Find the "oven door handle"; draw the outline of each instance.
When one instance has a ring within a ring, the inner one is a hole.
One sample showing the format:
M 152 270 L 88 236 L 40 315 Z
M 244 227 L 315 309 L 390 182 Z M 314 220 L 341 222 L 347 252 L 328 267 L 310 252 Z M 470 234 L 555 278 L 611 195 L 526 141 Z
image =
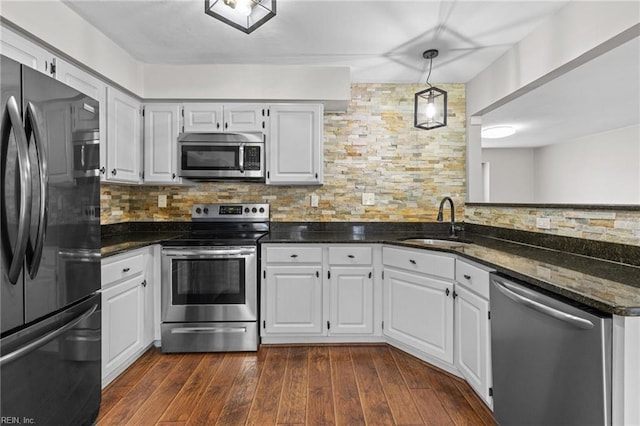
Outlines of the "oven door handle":
M 163 249 L 162 254 L 163 256 L 180 258 L 219 258 L 240 257 L 255 254 L 255 248 L 245 249 L 191 249 Z

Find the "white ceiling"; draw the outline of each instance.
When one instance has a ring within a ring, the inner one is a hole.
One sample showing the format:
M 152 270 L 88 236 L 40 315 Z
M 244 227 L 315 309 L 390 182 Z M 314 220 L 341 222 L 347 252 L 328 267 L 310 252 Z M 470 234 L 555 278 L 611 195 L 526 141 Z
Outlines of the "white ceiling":
M 151 64 L 253 64 L 350 66 L 352 82 L 405 83 L 420 83 L 426 80 L 428 61 L 422 58 L 422 51 L 433 48 L 440 49 L 440 54 L 433 62 L 432 83 L 464 83 L 471 79 L 529 33 L 547 17 L 566 4 L 567 0 L 531 1 L 502 0 L 497 1 L 375 0 L 277 0 L 277 15 L 249 36 L 205 14 L 203 0 L 64 0 L 66 4 L 140 61 Z
M 517 148 L 536 147 L 564 142 L 587 135 L 596 134 L 633 125 L 640 123 L 640 38 L 635 38 L 605 53 L 516 99 L 482 116 L 482 128 L 498 125 L 510 125 L 516 129 L 515 135 L 499 139 L 482 139 L 482 148 Z

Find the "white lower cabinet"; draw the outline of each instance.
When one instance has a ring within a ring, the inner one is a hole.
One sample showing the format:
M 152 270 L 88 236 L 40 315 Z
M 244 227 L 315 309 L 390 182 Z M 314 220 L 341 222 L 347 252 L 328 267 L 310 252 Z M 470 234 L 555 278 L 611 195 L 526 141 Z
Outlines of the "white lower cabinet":
M 154 342 L 156 319 L 154 313 L 155 294 L 154 290 L 154 272 L 148 266 L 153 264 L 153 248 L 145 248 L 106 258 L 102 260 L 102 386 L 104 387 L 128 367 L 132 363 Z
M 381 305 L 381 292 L 376 290 L 372 256 L 373 248 L 354 245 L 335 247 L 312 244 L 299 245 L 287 244 L 265 244 L 263 248 L 261 294 L 261 334 L 263 343 L 362 342 L 381 341 L 381 325 L 376 327 L 376 320 L 380 323 L 380 313 L 376 306 Z
M 456 259 L 455 322 L 455 366 L 473 389 L 489 407 L 493 406 L 492 395 L 491 354 L 489 300 L 489 269 L 476 265 L 472 262 Z
M 319 335 L 323 333 L 322 314 L 322 298 L 323 294 L 320 276 L 321 264 L 306 266 L 271 266 L 267 268 L 266 277 L 266 282 L 268 286 L 263 293 L 266 299 L 266 309 L 263 318 L 263 329 L 265 334 L 274 333 L 284 333 L 296 335 Z
M 431 253 L 423 250 L 383 247 L 384 278 L 384 306 L 383 310 L 384 328 L 384 335 L 390 343 L 430 361 L 435 361 L 436 365 L 452 371 L 454 357 L 454 332 L 453 299 L 455 258 L 449 255 Z

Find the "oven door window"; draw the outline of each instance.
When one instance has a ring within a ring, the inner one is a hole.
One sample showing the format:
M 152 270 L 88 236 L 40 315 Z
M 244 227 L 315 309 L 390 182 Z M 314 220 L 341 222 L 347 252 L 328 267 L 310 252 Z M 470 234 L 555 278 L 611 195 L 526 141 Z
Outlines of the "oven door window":
M 183 170 L 240 170 L 240 159 L 239 154 L 240 150 L 238 146 L 183 146 L 181 158 Z
M 245 304 L 245 258 L 233 258 L 231 259 L 196 259 L 172 260 L 172 305 L 235 304 Z

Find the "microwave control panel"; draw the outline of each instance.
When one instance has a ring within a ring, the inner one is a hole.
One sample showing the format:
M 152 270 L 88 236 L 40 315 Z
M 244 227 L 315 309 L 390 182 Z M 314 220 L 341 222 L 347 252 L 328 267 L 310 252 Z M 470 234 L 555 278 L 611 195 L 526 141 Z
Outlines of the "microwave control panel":
M 244 150 L 244 170 L 261 170 L 261 147 L 257 146 L 246 146 Z

